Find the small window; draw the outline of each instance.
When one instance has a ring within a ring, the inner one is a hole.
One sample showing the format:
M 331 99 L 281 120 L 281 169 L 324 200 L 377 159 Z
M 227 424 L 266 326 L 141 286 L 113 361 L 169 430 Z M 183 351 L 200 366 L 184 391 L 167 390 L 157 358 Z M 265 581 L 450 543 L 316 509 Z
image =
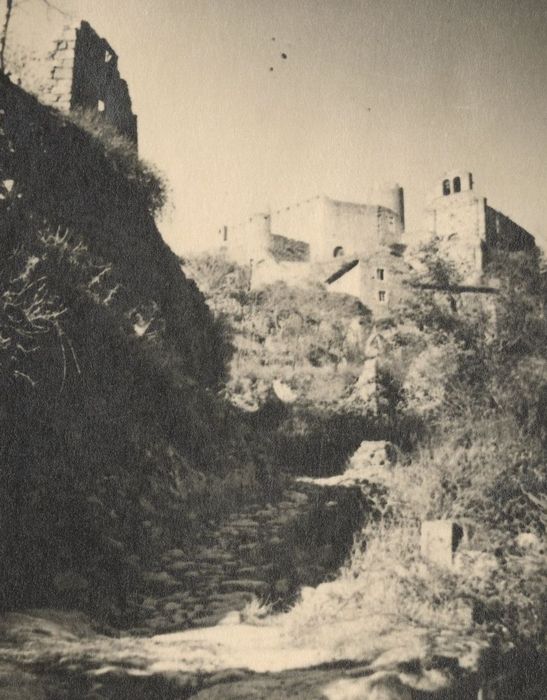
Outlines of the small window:
M 442 184 L 443 197 L 444 196 L 450 195 L 451 191 L 450 186 L 450 180 L 446 179 L 445 179 Z
M 458 193 L 461 192 L 461 181 L 460 177 L 455 177 L 453 181 L 453 189 L 454 193 Z
M 379 302 L 385 302 L 386 298 L 386 292 L 384 291 L 379 291 L 378 296 Z
M 379 280 L 384 280 L 384 269 L 380 268 L 378 268 L 376 272 L 376 278 Z
M 223 228 L 223 241 L 226 242 L 228 238 L 228 227 L 225 225 Z
M 342 246 L 336 246 L 333 252 L 333 257 L 335 257 L 335 258 L 344 256 L 344 250 Z
M 99 112 L 104 112 L 105 110 L 105 102 L 102 100 L 98 100 L 97 108 Z

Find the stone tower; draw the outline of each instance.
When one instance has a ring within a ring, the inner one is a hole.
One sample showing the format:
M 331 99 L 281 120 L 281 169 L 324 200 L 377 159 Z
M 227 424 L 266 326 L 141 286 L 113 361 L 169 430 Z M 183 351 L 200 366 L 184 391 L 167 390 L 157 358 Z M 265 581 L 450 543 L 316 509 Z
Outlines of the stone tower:
M 405 222 L 404 193 L 403 187 L 396 183 L 385 183 L 381 184 L 377 183 L 372 188 L 369 200 L 371 204 L 377 205 L 390 210 L 397 214 L 401 225 L 401 228 L 404 232 Z
M 127 82 L 121 78 L 118 68 L 118 57 L 108 42 L 99 36 L 87 22 L 83 21 L 78 25 L 65 25 L 62 37 L 56 40 L 54 47 L 49 56 L 50 66 L 48 83 L 41 97 L 42 101 L 65 112 L 78 109 L 94 112 L 101 115 L 123 135 L 137 145 L 137 118 L 133 113 Z

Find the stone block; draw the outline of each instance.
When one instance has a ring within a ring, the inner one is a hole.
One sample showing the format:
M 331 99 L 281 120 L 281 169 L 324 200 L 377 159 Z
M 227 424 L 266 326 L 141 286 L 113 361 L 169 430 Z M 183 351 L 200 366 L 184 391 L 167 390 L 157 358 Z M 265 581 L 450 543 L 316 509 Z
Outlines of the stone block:
M 169 574 L 164 571 L 162 572 L 144 572 L 142 576 L 143 583 L 146 585 L 147 589 L 157 591 L 165 591 L 172 590 L 180 586 L 180 583 Z
M 266 593 L 269 587 L 265 581 L 241 579 L 243 580 L 230 580 L 222 582 L 220 585 L 221 590 L 225 592 L 247 592 L 259 594 Z
M 441 567 L 448 568 L 452 567 L 454 559 L 454 555 L 463 537 L 463 528 L 452 520 L 433 520 L 422 522 L 420 547 L 422 556 L 429 561 Z
M 372 465 L 377 466 L 388 466 L 392 464 L 396 461 L 396 453 L 392 444 L 386 441 L 363 441 L 352 457 L 350 463 L 353 468 Z

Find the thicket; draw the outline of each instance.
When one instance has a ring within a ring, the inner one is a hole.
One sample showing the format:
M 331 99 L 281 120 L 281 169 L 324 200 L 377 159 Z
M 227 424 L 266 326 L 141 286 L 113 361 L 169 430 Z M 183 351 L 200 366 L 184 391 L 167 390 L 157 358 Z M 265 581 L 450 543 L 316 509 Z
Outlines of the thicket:
M 545 671 L 547 619 L 547 560 L 546 553 L 547 505 L 547 457 L 545 395 L 547 380 L 547 358 L 545 304 L 547 298 L 543 260 L 537 251 L 527 254 L 499 253 L 491 264 L 500 284 L 498 294 L 463 301 L 453 289 L 458 280 L 455 267 L 439 256 L 435 244 L 422 250 L 422 270 L 410 283 L 408 296 L 384 330 L 388 342 L 384 360 L 385 371 L 395 383 L 394 425 L 418 412 L 428 429 L 410 453 L 399 453 L 399 463 L 386 471 L 386 515 L 380 525 L 376 522 L 357 537 L 351 557 L 335 581 L 308 590 L 286 619 L 289 635 L 301 643 L 329 650 L 333 658 L 364 658 L 378 653 L 378 645 L 393 653 L 393 646 L 418 655 L 454 653 L 462 658 L 465 650 L 489 645 L 499 671 L 514 675 L 507 697 L 524 697 L 526 684 L 538 685 Z M 423 558 L 420 549 L 421 522 L 428 519 L 450 519 L 462 525 L 469 540 L 460 545 L 457 567 L 438 567 Z M 502 654 L 511 649 L 513 657 Z
M 131 616 L 131 601 L 143 569 L 166 548 L 181 545 L 198 534 L 204 523 L 249 498 L 272 497 L 280 483 L 269 467 L 266 450 L 229 404 L 217 398 L 230 348 L 220 324 L 215 321 L 196 285 L 183 276 L 176 258 L 163 243 L 151 215 L 164 188 L 128 148 L 103 131 L 100 139 L 5 82 L 0 95 L 0 432 L 0 606 L 60 605 L 77 606 L 116 624 Z
M 353 390 L 363 368 L 365 343 L 371 327 L 371 314 L 356 297 L 329 293 L 321 284 L 297 287 L 279 281 L 259 288 L 251 288 L 250 270 L 220 255 L 203 254 L 182 261 L 185 272 L 197 282 L 218 319 L 228 330 L 234 350 L 230 364 L 226 392 L 231 401 L 245 409 L 253 426 L 274 442 L 274 451 L 281 467 L 298 473 L 323 474 L 342 469 L 362 440 L 384 435 L 386 426 L 354 400 Z
M 428 428 L 428 436 L 394 473 L 392 497 L 398 504 L 403 529 L 410 528 L 412 544 L 400 558 L 415 560 L 411 567 L 416 577 L 419 547 L 416 524 L 425 519 L 452 519 L 462 523 L 471 536 L 472 547 L 484 553 L 480 573 L 470 565 L 457 576 L 441 576 L 436 587 L 417 585 L 409 598 L 422 613 L 425 608 L 440 615 L 456 603 L 471 606 L 475 629 L 489 630 L 511 644 L 530 643 L 545 649 L 547 612 L 545 544 L 547 525 L 547 320 L 545 314 L 547 291 L 544 262 L 538 250 L 525 253 L 498 252 L 491 260 L 489 272 L 500 281 L 497 294 L 466 301 L 448 289 L 458 281 L 453 266 L 439 258 L 433 245 L 423 251 L 425 278 L 446 288 L 445 292 L 415 288 L 395 319 L 392 340 L 393 365 L 403 377 L 399 408 L 402 415 L 411 410 L 420 412 Z M 406 350 L 411 359 L 400 361 Z

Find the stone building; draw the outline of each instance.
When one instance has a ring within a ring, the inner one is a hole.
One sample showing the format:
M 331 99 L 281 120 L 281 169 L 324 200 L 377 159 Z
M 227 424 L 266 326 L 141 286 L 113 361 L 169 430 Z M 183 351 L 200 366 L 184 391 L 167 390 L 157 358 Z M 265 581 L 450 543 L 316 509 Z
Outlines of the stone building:
M 376 318 L 389 315 L 390 310 L 402 300 L 406 292 L 405 282 L 412 271 L 411 266 L 404 260 L 404 246 L 400 245 L 381 246 L 371 253 L 360 256 L 348 262 L 325 280 L 330 291 L 352 295 L 358 297 L 366 307 L 370 309 Z
M 454 262 L 461 279 L 459 286 L 446 290 L 466 303 L 496 293 L 496 284 L 485 277 L 485 267 L 494 250 L 521 251 L 535 248 L 534 237 L 505 215 L 489 206 L 485 197 L 476 193 L 472 174 L 468 171 L 454 171 L 444 175 L 438 182 L 425 211 L 424 229 L 420 232 L 405 232 L 403 189 L 398 185 L 377 188 L 371 198 L 374 204 L 358 204 L 338 201 L 322 196 L 267 214 L 258 214 L 239 226 L 221 228 L 219 245 L 229 257 L 251 266 L 254 286 L 280 280 L 293 284 L 306 284 L 311 280 L 324 282 L 331 291 L 356 296 L 378 317 L 387 316 L 409 291 L 408 282 L 413 272 L 419 272 L 417 251 L 422 243 L 435 239 L 442 255 Z
M 127 83 L 121 78 L 118 67 L 118 57 L 108 42 L 99 36 L 85 20 L 78 25 L 66 25 L 62 37 L 56 40 L 53 49 L 48 57 L 48 76 L 40 92 L 41 101 L 65 112 L 78 109 L 94 112 L 101 115 L 121 133 L 137 145 L 137 118 L 132 111 L 132 106 Z
M 429 238 L 434 236 L 438 239 L 440 251 L 455 263 L 465 282 L 476 283 L 480 281 L 490 254 L 498 248 L 512 252 L 533 249 L 535 245 L 534 237 L 505 215 L 489 206 L 486 199 L 475 191 L 472 172 L 464 171 L 452 171 L 444 175 L 437 184 L 433 197 L 426 210 L 426 229 Z
M 288 241 L 298 241 L 306 244 L 308 259 L 311 263 L 325 262 L 334 258 L 344 259 L 381 246 L 399 242 L 404 229 L 404 199 L 402 187 L 394 186 L 376 190 L 374 204 L 360 204 L 335 200 L 325 196 L 318 196 L 269 213 L 259 214 L 236 226 L 223 226 L 219 232 L 219 247 L 223 248 L 229 256 L 243 263 L 269 256 L 276 237 L 281 237 Z

